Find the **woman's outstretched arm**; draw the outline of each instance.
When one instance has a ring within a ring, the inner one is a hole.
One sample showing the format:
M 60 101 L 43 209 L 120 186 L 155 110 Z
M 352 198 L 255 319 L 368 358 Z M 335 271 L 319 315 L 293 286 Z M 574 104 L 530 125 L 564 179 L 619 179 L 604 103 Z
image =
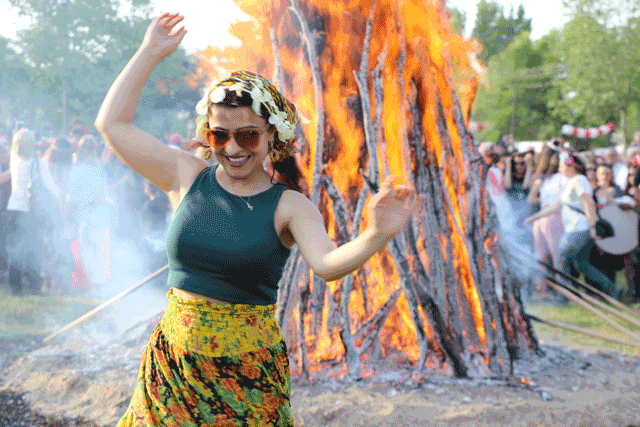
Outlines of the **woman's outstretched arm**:
M 111 87 L 101 107 L 95 122 L 95 126 L 126 164 L 166 192 L 176 190 L 180 164 L 185 160 L 196 159 L 188 153 L 171 149 L 152 135 L 131 124 L 141 91 L 155 66 L 165 57 L 177 49 L 187 31 L 183 27 L 176 31 L 175 26 L 183 20 L 182 15 L 166 13 L 154 19 L 148 28 L 141 46 L 117 78 Z
M 357 237 L 337 248 L 328 235 L 320 211 L 303 195 L 295 192 L 295 200 L 291 207 L 291 213 L 288 226 L 302 256 L 314 272 L 327 281 L 338 280 L 357 269 L 376 253 L 385 247 L 388 242 L 405 226 L 410 216 L 417 212 L 422 205 L 424 197 L 418 196 L 414 190 L 408 187 L 400 186 L 394 189 L 392 185 L 394 177 L 389 177 L 380 190 L 371 200 L 368 207 L 370 215 L 368 228 Z
M 554 204 L 547 206 L 537 213 L 527 218 L 523 221 L 523 225 L 528 226 L 532 224 L 535 221 L 541 218 L 548 216 L 557 212 L 561 209 L 562 205 L 562 200 L 557 200 Z

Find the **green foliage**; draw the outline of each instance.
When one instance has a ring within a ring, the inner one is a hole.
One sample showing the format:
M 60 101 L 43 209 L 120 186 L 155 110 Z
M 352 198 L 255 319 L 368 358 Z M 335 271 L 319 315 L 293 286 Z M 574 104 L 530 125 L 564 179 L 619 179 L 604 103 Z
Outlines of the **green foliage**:
M 531 32 L 531 20 L 524 17 L 525 11 L 521 3 L 516 12 L 511 8 L 509 16 L 505 16 L 504 9 L 500 4 L 492 0 L 479 0 L 477 8 L 477 13 L 474 27 L 472 33 L 472 37 L 480 41 L 484 48 L 481 57 L 484 61 L 487 61 L 507 47 L 516 36 L 523 32 Z
M 41 132 L 48 122 L 59 133 L 63 127 L 63 94 L 66 82 L 68 101 L 67 122 L 77 116 L 90 128 L 110 86 L 137 49 L 151 20 L 152 5 L 150 0 L 133 0 L 127 3 L 116 0 L 67 0 L 65 5 L 58 1 L 9 0 L 19 13 L 31 17 L 30 27 L 19 31 L 15 44 L 19 53 L 19 60 L 10 63 L 1 57 L 2 70 L 8 65 L 17 80 L 12 85 L 0 84 L 0 99 L 7 100 L 1 112 L 23 121 L 29 126 Z M 136 124 L 160 137 L 165 131 L 186 133 L 186 122 L 177 118 L 177 112 L 192 110 L 199 97 L 197 90 L 189 86 L 184 78 L 195 66 L 181 48 L 161 63 L 154 71 L 143 91 L 136 117 Z M 0 42 L 0 54 L 3 46 Z
M 509 45 L 488 59 L 487 84 L 479 90 L 473 117 L 486 123 L 486 130 L 478 135 L 479 139 L 494 140 L 502 133 L 511 133 L 513 127 L 515 140 L 542 140 L 558 134 L 562 124 L 567 123 L 580 127 L 593 127 L 611 121 L 625 134 L 627 142 L 640 125 L 640 52 L 640 2 L 628 0 L 613 0 L 606 2 L 591 0 L 564 0 L 563 4 L 573 17 L 561 30 L 555 30 L 535 42 L 531 42 L 527 33 L 522 33 L 512 39 Z M 494 22 L 488 27 L 495 27 L 500 20 L 501 10 L 499 6 L 482 1 L 477 7 L 482 16 L 477 22 Z M 574 140 L 574 145 L 583 147 L 608 145 L 608 136 L 592 140 Z M 497 41 L 487 48 L 489 53 L 501 47 Z M 474 29 L 474 34 L 483 34 L 479 29 Z M 492 21 L 487 20 L 492 16 L 496 18 Z
M 452 27 L 456 30 L 458 34 L 463 35 L 465 30 L 466 12 L 462 11 L 456 7 L 448 8 L 450 16 L 450 20 Z
M 553 84 L 553 69 L 556 59 L 550 52 L 549 46 L 556 42 L 554 34 L 545 37 L 535 43 L 531 42 L 529 32 L 523 32 L 514 38 L 504 50 L 491 58 L 488 64 L 486 84 L 481 86 L 475 103 L 474 119 L 484 122 L 486 126 L 485 130 L 476 136 L 482 140 L 496 140 L 503 133 L 511 134 L 513 126 L 515 140 L 544 139 L 556 134 L 559 128 L 558 120 L 548 106 L 549 99 L 558 96 Z
M 565 26 L 562 39 L 558 45 L 558 57 L 567 68 L 567 77 L 558 83 L 564 96 L 552 106 L 571 123 L 581 126 L 592 126 L 601 124 L 607 121 L 613 121 L 619 125 L 623 114 L 640 99 L 640 71 L 638 67 L 640 60 L 640 52 L 636 49 L 640 42 L 640 30 L 637 19 L 628 20 L 628 25 L 623 27 L 608 27 L 600 23 L 595 16 L 580 14 L 575 17 Z

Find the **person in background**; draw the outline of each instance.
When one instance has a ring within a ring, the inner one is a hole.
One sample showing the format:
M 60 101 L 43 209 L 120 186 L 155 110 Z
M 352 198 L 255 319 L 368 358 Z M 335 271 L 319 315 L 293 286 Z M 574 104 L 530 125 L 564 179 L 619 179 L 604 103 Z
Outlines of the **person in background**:
M 604 157 L 604 163 L 610 165 L 611 170 L 612 169 L 614 181 L 619 188 L 624 189 L 627 181 L 628 173 L 628 168 L 624 162 L 620 158 L 618 151 L 613 147 L 606 149 Z
M 11 143 L 2 136 L 0 136 L 0 212 L 0 283 L 7 281 L 9 272 L 5 242 L 6 242 L 7 224 L 8 217 L 7 212 L 7 206 L 9 198 L 11 194 L 11 180 L 9 164 L 10 153 L 11 147 Z
M 585 164 L 585 175 L 588 180 L 590 184 L 592 189 L 597 187 L 597 173 L 598 164 L 594 161 L 596 160 L 588 160 Z
M 528 225 L 539 219 L 552 214 L 562 209 L 562 215 L 564 230 L 560 243 L 558 256 L 560 268 L 567 275 L 571 275 L 571 264 L 575 265 L 576 269 L 587 278 L 600 285 L 603 290 L 616 299 L 620 300 L 623 296 L 624 288 L 613 281 L 602 271 L 595 267 L 590 260 L 591 250 L 594 244 L 594 240 L 599 238 L 596 234 L 595 224 L 597 220 L 596 208 L 593 196 L 593 191 L 584 173 L 585 169 L 582 160 L 573 152 L 561 152 L 559 157 L 560 165 L 559 170 L 567 179 L 560 198 L 553 204 L 526 219 L 524 223 Z M 558 303 L 567 303 L 566 297 L 562 297 Z M 578 209 L 585 213 L 579 213 L 574 209 Z M 561 277 L 557 279 L 564 281 Z
M 597 204 L 597 208 L 600 209 L 610 203 L 613 203 L 616 198 L 621 197 L 624 193 L 623 191 L 614 180 L 614 175 L 611 164 L 602 164 L 598 166 L 596 173 L 597 184 L 594 190 L 594 198 Z
M 42 224 L 39 224 L 29 206 L 29 188 L 35 163 L 40 162 L 39 166 L 40 170 L 46 169 L 45 163 L 37 158 L 35 149 L 36 143 L 35 135 L 29 129 L 21 128 L 13 136 L 10 158 L 11 192 L 7 207 L 8 213 L 6 248 L 8 254 L 9 276 L 9 285 L 11 293 L 15 296 L 23 295 L 23 279 L 26 284 L 26 291 L 34 296 L 42 293 L 42 278 L 40 274 L 42 265 L 42 245 L 44 240 Z
M 478 151 L 489 168 L 487 172 L 486 187 L 488 193 L 496 206 L 500 203 L 501 198 L 504 197 L 505 192 L 504 191 L 503 172 L 497 165 L 501 160 L 498 154 L 495 153 L 494 146 L 491 142 L 484 142 L 478 147 Z
M 45 289 L 49 291 L 65 289 L 68 285 L 72 268 L 72 256 L 69 244 L 63 238 L 65 215 L 64 208 L 67 197 L 67 188 L 69 173 L 72 165 L 73 149 L 69 142 L 66 138 L 55 138 L 43 156 L 42 162 L 46 167 L 40 170 L 42 178 L 55 199 L 54 204 L 49 211 L 49 219 L 46 223 L 46 228 L 43 237 L 42 247 L 43 253 L 43 266 L 46 276 Z
M 631 142 L 632 147 L 636 147 L 640 148 L 640 131 L 636 131 Z
M 627 164 L 628 170 L 628 174 L 626 184 L 624 188 L 623 187 L 624 194 L 634 197 L 638 187 L 635 187 L 634 183 L 637 172 L 640 168 L 640 153 L 634 152 L 629 156 L 629 160 Z
M 144 274 L 145 276 L 153 273 L 167 264 L 168 260 L 165 244 L 166 233 L 168 228 L 167 217 L 171 209 L 168 198 L 163 192 L 164 197 L 155 197 L 147 202 L 144 206 L 141 213 L 143 234 L 143 238 L 139 246 L 143 257 Z M 153 280 L 153 284 L 161 289 L 168 290 L 166 280 L 163 275 Z
M 559 171 L 559 153 L 554 145 L 546 145 L 542 150 L 538 158 L 537 166 L 532 186 L 528 196 L 528 203 L 534 206 L 538 206 L 541 210 L 555 203 L 559 198 L 567 179 Z M 559 269 L 558 254 L 560 240 L 564 232 L 560 211 L 537 220 L 533 224 L 534 249 L 537 259 L 553 266 Z M 557 292 L 550 289 L 543 278 L 536 278 L 536 291 L 539 297 L 550 302 L 558 300 Z
M 114 219 L 115 203 L 109 195 L 107 178 L 103 167 L 99 160 L 102 152 L 101 143 L 92 135 L 85 135 L 78 142 L 74 160 L 74 165 L 69 176 L 69 196 L 68 201 L 70 234 L 73 240 L 78 239 L 79 249 L 83 269 L 89 282 L 86 286 L 93 287 L 102 287 L 108 283 L 110 277 L 107 248 L 110 231 Z
M 505 197 L 506 202 L 504 208 L 499 210 L 499 215 L 502 219 L 501 223 L 502 231 L 501 239 L 514 262 L 519 258 L 530 260 L 534 258 L 534 242 L 532 230 L 527 227 L 523 226 L 523 221 L 535 211 L 535 207 L 529 204 L 528 199 L 534 168 L 532 151 L 524 153 L 516 153 L 512 156 L 506 156 L 506 171 L 504 179 Z M 533 293 L 534 281 L 529 267 L 521 261 L 517 270 L 521 271 L 518 275 L 521 281 L 522 297 L 527 298 Z
M 640 246 L 639 246 L 629 253 L 624 255 L 624 264 L 625 276 L 628 285 L 626 298 L 627 302 L 634 304 L 640 303 Z M 631 185 L 627 190 L 626 194 L 632 197 L 636 205 L 632 209 L 635 214 L 640 214 L 640 166 L 637 166 Z M 640 239 L 640 228 L 639 230 L 639 241 Z
M 615 183 L 611 165 L 603 163 L 598 166 L 596 171 L 597 183 L 593 190 L 593 197 L 596 204 L 596 209 L 598 210 L 603 208 L 609 204 L 615 203 L 615 199 L 624 195 L 623 190 Z M 591 251 L 590 261 L 597 268 L 604 272 L 611 280 L 615 280 L 617 271 L 622 270 L 624 267 L 622 256 L 613 255 L 605 252 L 597 246 L 594 245 Z M 593 281 L 587 278 L 587 283 L 599 289 L 600 284 Z

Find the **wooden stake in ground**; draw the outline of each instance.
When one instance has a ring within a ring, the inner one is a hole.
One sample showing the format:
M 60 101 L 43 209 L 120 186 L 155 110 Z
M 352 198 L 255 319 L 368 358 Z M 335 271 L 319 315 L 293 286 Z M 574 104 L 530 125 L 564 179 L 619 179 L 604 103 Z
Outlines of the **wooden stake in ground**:
M 565 289 L 561 286 L 549 280 L 546 281 L 557 291 L 583 308 L 589 311 L 599 318 L 601 319 L 617 330 L 627 335 L 640 343 L 640 337 L 632 331 L 624 327 L 601 312 L 590 305 L 580 297 Z
M 620 339 L 613 337 L 587 329 L 574 326 L 559 322 L 548 320 L 542 319 L 538 317 L 531 315 L 526 316 L 532 320 L 552 326 L 567 330 L 588 336 L 619 344 L 630 346 L 636 348 L 640 348 L 640 344 L 635 342 Z
M 168 264 L 163 267 L 121 293 L 114 297 L 75 320 L 65 326 L 59 330 L 46 337 L 43 341 L 45 343 L 57 336 L 73 328 L 99 313 L 112 304 L 138 288 L 160 274 L 168 268 Z

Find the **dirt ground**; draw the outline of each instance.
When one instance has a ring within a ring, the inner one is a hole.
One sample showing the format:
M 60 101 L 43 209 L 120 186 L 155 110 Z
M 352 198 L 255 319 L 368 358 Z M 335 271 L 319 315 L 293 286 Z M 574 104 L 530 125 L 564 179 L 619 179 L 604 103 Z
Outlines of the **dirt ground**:
M 514 365 L 514 377 L 510 379 L 458 380 L 434 375 L 416 384 L 407 373 L 395 371 L 373 376 L 359 382 L 331 379 L 304 385 L 295 377 L 292 398 L 296 426 L 497 426 L 640 426 L 640 358 L 632 358 L 596 349 L 570 350 L 571 343 L 552 343 L 551 337 L 539 336 L 544 342 L 545 357 L 519 361 Z M 23 353 L 37 346 L 37 342 L 0 342 L 0 405 L 9 401 L 24 406 L 9 418 L 10 406 L 0 409 L 0 427 L 27 426 L 59 427 L 74 426 L 114 426 L 126 408 L 135 383 L 139 359 L 144 343 L 140 342 L 126 348 L 94 347 L 79 357 L 77 348 L 86 347 L 80 333 L 70 348 L 46 346 L 36 351 Z M 32 417 L 21 421 L 15 414 L 22 411 Z M 532 384 L 527 386 L 520 381 L 521 377 Z

